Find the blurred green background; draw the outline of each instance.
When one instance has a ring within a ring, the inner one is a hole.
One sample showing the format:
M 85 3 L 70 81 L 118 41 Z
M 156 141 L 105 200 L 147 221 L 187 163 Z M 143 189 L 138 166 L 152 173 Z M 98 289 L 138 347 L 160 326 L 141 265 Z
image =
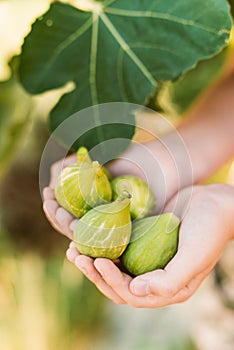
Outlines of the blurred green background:
M 131 349 L 138 350 L 234 350 L 234 264 L 233 260 L 234 246 L 230 244 L 216 269 L 192 299 L 185 303 L 157 310 L 138 310 L 125 306 L 117 306 L 106 300 L 65 257 L 65 251 L 70 241 L 54 231 L 49 225 L 42 212 L 42 203 L 39 190 L 38 175 L 41 154 L 49 136 L 46 121 L 48 112 L 62 93 L 55 91 L 32 98 L 23 91 L 14 77 L 10 77 L 10 70 L 7 63 L 12 56 L 20 52 L 20 46 L 25 35 L 29 31 L 31 22 L 49 6 L 47 0 L 7 1 L 2 0 L 0 4 L 0 40 L 1 44 L 0 57 L 0 349 L 9 350 L 76 350 L 103 350 L 107 349 L 120 350 Z M 229 163 L 209 181 L 228 181 L 234 184 L 234 167 Z M 59 146 L 55 144 L 55 156 L 51 155 L 51 164 L 59 156 Z

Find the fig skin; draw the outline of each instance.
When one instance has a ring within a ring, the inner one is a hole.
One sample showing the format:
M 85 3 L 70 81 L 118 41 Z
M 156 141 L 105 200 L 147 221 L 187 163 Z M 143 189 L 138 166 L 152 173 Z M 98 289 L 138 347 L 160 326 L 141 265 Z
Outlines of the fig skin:
M 77 222 L 74 233 L 74 241 L 80 253 L 95 258 L 102 257 L 114 260 L 121 256 L 130 241 L 131 231 L 130 202 L 130 198 L 118 198 L 116 201 L 109 204 L 98 206 L 88 212 Z
M 131 216 L 132 219 L 139 219 L 147 216 L 151 214 L 155 209 L 156 201 L 154 194 L 146 182 L 139 178 L 135 176 L 129 175 L 124 175 L 115 178 L 111 182 L 112 189 L 113 193 L 113 198 L 114 200 L 118 197 L 118 193 L 123 191 L 124 189 L 128 191 L 132 196 L 130 208 Z
M 88 155 L 88 151 L 83 147 L 77 151 L 78 157 L 78 162 L 63 169 L 56 182 L 55 189 L 55 198 L 62 207 L 77 217 L 80 218 L 89 210 L 94 207 L 111 201 L 112 197 L 112 191 L 110 183 L 105 173 L 104 168 L 96 161 L 92 162 Z
M 135 276 L 158 269 L 163 269 L 173 257 L 176 254 L 178 246 L 178 236 L 180 220 L 172 213 L 166 213 L 159 215 L 137 220 L 133 224 L 131 240 L 127 248 L 123 254 L 121 260 L 126 269 L 133 275 Z

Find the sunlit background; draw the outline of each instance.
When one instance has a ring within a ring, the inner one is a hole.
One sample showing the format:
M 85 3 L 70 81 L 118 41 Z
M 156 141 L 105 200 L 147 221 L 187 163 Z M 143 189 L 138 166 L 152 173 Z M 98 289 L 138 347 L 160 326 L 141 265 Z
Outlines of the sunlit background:
M 64 253 L 70 241 L 54 231 L 47 222 L 42 211 L 42 204 L 38 186 L 38 169 L 42 151 L 48 137 L 46 118 L 51 106 L 54 105 L 61 92 L 50 92 L 45 95 L 32 98 L 25 93 L 13 78 L 9 82 L 10 72 L 7 63 L 12 56 L 19 53 L 23 38 L 29 30 L 31 22 L 48 7 L 49 2 L 45 0 L 16 0 L 4 1 L 0 2 L 0 107 L 0 292 L 0 349 L 9 350 L 90 350 L 103 350 L 107 349 L 120 350 L 130 349 L 139 350 L 234 350 L 234 247 L 231 243 L 227 248 L 218 266 L 196 294 L 186 303 L 157 310 L 138 310 L 125 306 L 116 306 L 104 298 L 78 271 L 75 267 L 66 260 Z M 234 184 L 234 165 L 228 164 L 208 181 L 227 181 Z

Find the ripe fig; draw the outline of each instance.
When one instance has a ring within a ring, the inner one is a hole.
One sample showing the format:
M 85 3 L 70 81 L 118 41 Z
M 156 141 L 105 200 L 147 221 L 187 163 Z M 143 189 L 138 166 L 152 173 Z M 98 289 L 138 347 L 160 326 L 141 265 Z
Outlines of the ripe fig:
M 96 161 L 92 162 L 88 154 L 88 151 L 82 146 L 78 151 L 78 162 L 63 169 L 57 180 L 55 188 L 55 196 L 59 204 L 68 211 L 80 219 L 86 212 L 95 206 L 111 201 L 112 195 L 112 191 L 110 183 L 105 173 L 104 168 Z
M 120 256 L 126 248 L 130 240 L 131 232 L 130 203 L 130 198 L 119 198 L 114 202 L 96 207 L 85 214 L 77 223 L 74 233 L 74 241 L 78 250 L 82 254 L 90 256 L 94 258 L 99 257 L 107 258 L 114 260 Z
M 127 270 L 134 275 L 139 275 L 156 269 L 160 269 L 164 268 L 176 253 L 178 244 L 178 234 L 180 221 L 172 212 L 137 220 L 133 224 L 131 240 L 122 257 L 122 261 Z
M 130 208 L 131 215 L 132 219 L 139 219 L 151 214 L 155 207 L 155 197 L 152 191 L 149 187 L 147 183 L 141 179 L 135 176 L 129 175 L 123 175 L 125 176 L 120 176 L 112 180 L 111 184 L 113 192 L 113 199 L 116 199 L 118 197 L 118 193 L 126 189 L 132 196 Z
M 77 152 L 78 158 L 79 163 L 83 162 L 92 163 L 92 161 L 89 155 L 88 150 L 84 147 L 80 147 Z M 104 173 L 111 182 L 112 178 L 112 177 L 109 171 L 106 167 L 103 166 L 101 167 Z

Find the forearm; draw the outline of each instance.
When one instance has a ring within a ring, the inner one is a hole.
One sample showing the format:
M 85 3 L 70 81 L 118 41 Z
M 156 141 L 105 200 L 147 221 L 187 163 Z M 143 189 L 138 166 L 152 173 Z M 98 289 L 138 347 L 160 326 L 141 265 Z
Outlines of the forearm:
M 161 210 L 169 199 L 177 192 L 183 188 L 199 182 L 205 179 L 234 156 L 234 75 L 229 72 L 224 79 L 215 85 L 211 90 L 207 92 L 195 107 L 189 111 L 182 124 L 177 128 L 160 138 L 143 144 L 136 143 L 123 154 L 122 160 L 111 164 L 109 168 L 113 176 L 117 176 L 129 173 L 141 177 L 147 181 L 157 197 L 157 213 Z
M 155 192 L 160 194 L 158 201 L 158 210 L 160 210 L 171 196 L 181 189 L 192 184 L 200 182 L 216 171 L 221 166 L 234 157 L 234 77 L 230 76 L 215 86 L 199 101 L 194 108 L 190 110 L 183 123 L 175 130 L 166 135 L 159 140 L 148 142 L 146 145 L 155 156 L 156 162 L 160 163 L 160 171 L 153 171 L 152 163 L 148 165 L 149 183 Z M 157 177 L 153 176 L 157 173 Z
M 213 186 L 222 186 L 222 193 L 218 196 L 217 201 L 219 203 L 220 209 L 220 213 L 223 218 L 223 220 L 226 225 L 227 232 L 228 236 L 228 239 L 233 240 L 234 240 L 234 186 L 228 185 L 223 184 L 223 185 L 218 184 Z
M 194 181 L 198 182 L 205 179 L 221 166 L 234 157 L 234 75 L 227 78 L 214 87 L 211 91 L 209 91 L 189 114 L 185 123 L 178 128 L 178 132 L 181 134 L 190 155 L 194 173 Z

